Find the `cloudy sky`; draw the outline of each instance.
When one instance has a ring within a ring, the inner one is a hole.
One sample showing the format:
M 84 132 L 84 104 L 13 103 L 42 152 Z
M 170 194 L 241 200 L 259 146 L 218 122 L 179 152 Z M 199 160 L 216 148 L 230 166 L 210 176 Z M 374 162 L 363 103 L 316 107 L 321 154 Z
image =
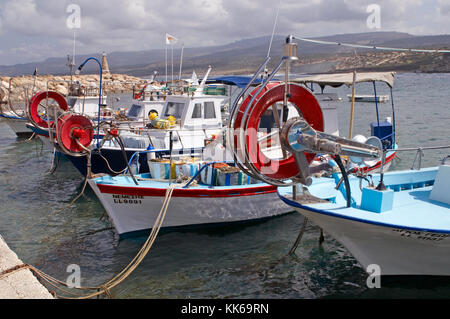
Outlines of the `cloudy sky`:
M 76 38 L 76 53 L 86 53 L 143 50 L 165 48 L 165 33 L 173 34 L 188 47 L 208 45 L 224 44 L 241 39 L 271 34 L 279 0 L 16 0 L 0 0 L 0 65 L 5 65 L 43 60 L 49 57 L 62 57 L 72 53 L 74 31 Z M 308 37 L 346 33 L 381 31 L 398 31 L 419 35 L 446 34 L 450 33 L 450 0 L 293 0 L 282 0 L 276 33 L 284 35 L 291 34 Z M 369 28 L 366 19 L 375 12 L 366 10 L 370 4 L 377 4 L 380 9 L 380 28 Z M 78 16 L 77 6 L 80 10 Z

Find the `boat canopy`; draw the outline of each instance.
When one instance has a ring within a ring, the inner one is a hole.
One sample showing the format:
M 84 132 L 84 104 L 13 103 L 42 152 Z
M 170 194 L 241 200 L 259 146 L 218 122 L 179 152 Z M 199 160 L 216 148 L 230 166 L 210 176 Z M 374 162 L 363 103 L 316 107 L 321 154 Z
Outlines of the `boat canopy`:
M 316 83 L 323 89 L 326 85 L 333 87 L 339 87 L 343 85 L 351 86 L 353 83 L 353 72 L 347 73 L 323 74 L 313 75 L 301 78 L 295 78 L 290 80 L 291 82 L 304 83 L 302 84 L 311 83 Z M 368 82 L 375 82 L 373 81 L 383 82 L 393 88 L 395 72 L 367 72 L 365 73 L 356 73 L 356 79 L 355 83 Z
M 242 88 L 246 86 L 250 81 L 252 77 L 242 76 L 222 76 L 224 77 L 219 77 L 207 80 L 206 84 L 210 84 L 219 83 L 230 85 L 234 85 L 240 88 Z M 256 79 L 254 82 L 255 85 L 261 83 L 261 79 Z

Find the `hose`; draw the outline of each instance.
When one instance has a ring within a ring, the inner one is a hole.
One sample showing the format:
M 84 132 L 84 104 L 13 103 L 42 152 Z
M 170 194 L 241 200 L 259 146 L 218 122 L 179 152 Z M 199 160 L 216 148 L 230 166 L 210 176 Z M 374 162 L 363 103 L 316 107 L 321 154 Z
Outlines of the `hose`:
M 337 164 L 342 174 L 344 181 L 346 196 L 347 203 L 347 207 L 350 207 L 351 205 L 351 191 L 348 176 L 347 172 L 343 164 L 340 156 L 338 155 L 335 156 L 335 161 Z
M 118 136 L 119 137 L 114 137 L 115 141 L 116 140 L 120 147 L 122 152 L 123 157 L 125 161 L 127 168 L 128 171 L 136 186 L 138 183 L 135 177 L 132 172 L 130 167 L 128 163 L 128 159 L 126 154 L 125 147 L 121 138 Z

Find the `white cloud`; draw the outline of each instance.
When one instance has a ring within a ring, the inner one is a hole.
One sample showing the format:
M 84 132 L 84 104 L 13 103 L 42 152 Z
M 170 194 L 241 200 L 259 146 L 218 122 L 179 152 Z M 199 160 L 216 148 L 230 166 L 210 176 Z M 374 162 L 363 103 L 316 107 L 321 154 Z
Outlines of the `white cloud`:
M 438 9 L 439 14 L 443 16 L 450 15 L 450 0 L 438 0 L 439 4 Z
M 67 0 L 0 0 L 0 31 L 2 31 L 2 52 L 0 56 L 0 64 L 14 63 L 38 57 L 60 56 L 72 51 L 73 30 L 67 28 L 66 21 L 69 14 L 66 10 L 68 5 L 74 3 L 81 7 L 81 29 L 76 30 L 78 52 L 85 53 L 154 49 L 164 47 L 164 36 L 166 32 L 174 35 L 187 46 L 195 46 L 221 44 L 240 39 L 270 34 L 279 2 L 272 0 Z M 381 31 L 394 31 L 437 34 L 450 32 L 450 24 L 447 20 L 450 13 L 450 0 L 435 0 L 431 1 L 417 0 L 313 0 L 309 1 L 283 0 L 276 33 L 286 35 L 291 33 L 303 36 L 315 36 L 347 33 L 370 32 L 366 24 L 368 4 L 375 3 L 381 6 Z M 22 47 L 22 44 L 34 50 L 40 45 L 42 49 L 38 52 L 13 53 L 15 47 Z

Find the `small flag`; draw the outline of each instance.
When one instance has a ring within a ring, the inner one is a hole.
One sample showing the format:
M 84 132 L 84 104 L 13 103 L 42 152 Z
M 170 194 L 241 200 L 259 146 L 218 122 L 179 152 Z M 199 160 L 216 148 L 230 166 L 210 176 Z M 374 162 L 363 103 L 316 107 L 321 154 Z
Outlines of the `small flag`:
M 194 69 L 191 79 L 191 83 L 194 85 L 199 85 L 198 80 L 198 78 L 195 72 L 195 71 Z
M 37 76 L 38 72 L 36 67 L 33 74 L 33 76 Z
M 166 43 L 167 45 L 174 44 L 178 42 L 178 39 L 171 35 L 166 33 Z

